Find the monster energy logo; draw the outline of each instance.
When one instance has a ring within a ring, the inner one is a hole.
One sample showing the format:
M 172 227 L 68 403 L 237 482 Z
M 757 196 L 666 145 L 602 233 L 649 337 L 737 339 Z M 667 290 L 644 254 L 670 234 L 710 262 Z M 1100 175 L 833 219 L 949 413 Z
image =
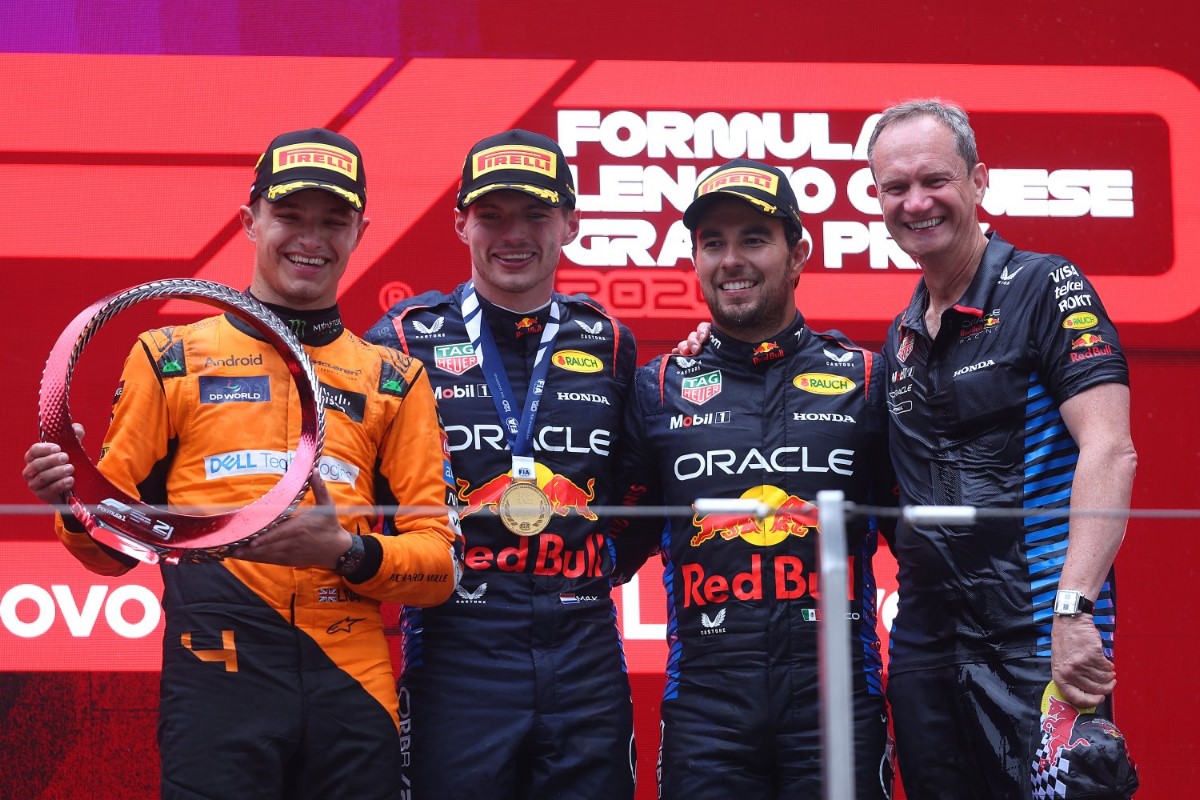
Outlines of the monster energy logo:
M 292 318 L 287 321 L 293 333 L 297 338 L 302 338 L 307 326 L 307 320 L 296 318 Z

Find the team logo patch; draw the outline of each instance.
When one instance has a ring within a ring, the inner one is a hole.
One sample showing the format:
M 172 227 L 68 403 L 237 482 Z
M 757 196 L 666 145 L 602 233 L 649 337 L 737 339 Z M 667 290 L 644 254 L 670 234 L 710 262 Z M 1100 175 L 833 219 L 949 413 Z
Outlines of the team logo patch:
M 556 160 L 554 154 L 544 149 L 526 145 L 507 144 L 482 150 L 474 155 L 472 163 L 472 177 L 476 178 L 497 170 L 522 170 L 537 173 L 552 178 L 556 177 Z
M 805 392 L 821 395 L 839 395 L 847 393 L 856 388 L 856 383 L 847 377 L 823 373 L 805 373 L 796 376 L 793 380 L 793 385 Z
M 357 180 L 358 172 L 358 160 L 353 154 L 345 150 L 331 145 L 315 143 L 299 143 L 277 149 L 273 155 L 272 173 L 277 174 L 292 168 L 305 167 L 312 167 L 324 169 L 344 175 L 353 180 Z
M 175 341 L 168 346 L 159 356 L 156 361 L 159 373 L 164 378 L 170 378 L 181 377 L 187 374 L 186 361 L 182 341 Z
M 382 361 L 381 366 L 379 393 L 400 397 L 404 397 L 410 387 L 410 383 L 401 371 L 388 361 Z
M 541 333 L 544 328 L 543 324 L 535 317 L 524 317 L 515 324 L 516 330 L 516 338 L 520 339 L 526 335 Z
M 898 360 L 903 363 L 912 352 L 914 345 L 914 334 L 907 331 L 901 341 L 897 354 Z
M 702 183 L 697 191 L 697 197 L 705 195 L 724 188 L 743 187 L 750 187 L 776 196 L 778 189 L 778 179 L 776 175 L 762 170 L 746 167 L 739 167 L 715 173 Z
M 560 368 L 568 371 L 582 373 L 594 373 L 599 372 L 604 368 L 602 360 L 586 352 L 575 350 L 562 350 L 554 353 L 551 359 L 551 363 Z
M 445 321 L 444 317 L 440 316 L 432 323 L 427 326 L 419 320 L 413 320 L 413 325 L 420 335 L 433 337 L 432 336 L 439 333 L 442 329 Z
M 1100 356 L 1112 354 L 1113 350 L 1111 345 L 1105 342 L 1100 334 L 1085 333 L 1072 341 L 1072 352 L 1069 359 L 1073 362 L 1077 362 Z
M 1070 315 L 1063 321 L 1061 327 L 1068 330 L 1082 330 L 1089 329 L 1096 326 L 1099 322 L 1098 317 L 1094 314 L 1085 312 L 1081 312 Z
M 713 371 L 699 376 L 682 378 L 681 387 L 681 394 L 682 398 L 698 405 L 702 405 L 720 393 L 722 388 L 722 376 L 720 371 Z
M 249 475 L 284 475 L 295 456 L 294 451 L 285 452 L 269 450 L 239 450 L 205 456 L 205 480 L 242 477 Z M 317 463 L 318 474 L 327 483 L 342 483 L 354 485 L 360 472 L 357 466 L 329 456 L 322 456 Z
M 322 382 L 320 386 L 322 406 L 327 410 L 334 410 L 339 411 L 355 422 L 362 423 L 364 418 L 367 395 L 330 386 Z
M 471 343 L 459 343 L 458 344 L 440 345 L 434 347 L 434 362 L 436 367 L 459 376 L 480 363 Z
M 235 377 L 213 376 L 199 376 L 200 404 L 218 404 L 236 402 L 269 402 L 271 398 L 269 377 L 263 376 L 247 376 Z
M 764 363 L 784 357 L 784 352 L 776 342 L 763 342 L 754 348 L 752 355 L 752 363 L 756 365 Z

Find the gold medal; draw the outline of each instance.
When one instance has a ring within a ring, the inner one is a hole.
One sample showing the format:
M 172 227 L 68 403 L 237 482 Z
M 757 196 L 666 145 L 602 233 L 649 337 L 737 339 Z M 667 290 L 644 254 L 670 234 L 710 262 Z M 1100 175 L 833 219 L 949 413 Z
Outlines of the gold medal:
M 498 502 L 499 515 L 504 526 L 514 534 L 527 537 L 538 534 L 546 528 L 551 516 L 551 506 L 549 500 L 535 482 L 519 480 L 513 482 L 501 495 Z

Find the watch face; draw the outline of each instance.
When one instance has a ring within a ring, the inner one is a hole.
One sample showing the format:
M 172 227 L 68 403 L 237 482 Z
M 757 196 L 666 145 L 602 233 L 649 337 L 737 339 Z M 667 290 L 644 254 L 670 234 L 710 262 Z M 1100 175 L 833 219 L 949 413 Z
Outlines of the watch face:
M 1062 615 L 1075 615 L 1079 613 L 1079 603 L 1081 596 L 1080 592 L 1073 590 L 1059 590 L 1056 594 L 1054 606 L 1054 613 Z

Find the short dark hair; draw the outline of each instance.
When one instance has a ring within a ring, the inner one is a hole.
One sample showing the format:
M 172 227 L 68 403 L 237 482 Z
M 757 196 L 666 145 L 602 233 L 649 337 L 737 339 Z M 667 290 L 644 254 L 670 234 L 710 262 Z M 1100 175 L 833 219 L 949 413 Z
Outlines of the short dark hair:
M 894 123 L 904 121 L 918 117 L 932 117 L 946 125 L 954 135 L 957 150 L 966 164 L 968 171 L 974 168 L 979 161 L 975 134 L 969 123 L 968 115 L 963 109 L 955 105 L 946 103 L 937 98 L 912 100 L 886 109 L 877 122 L 868 144 L 868 162 L 874 175 L 874 152 L 877 139 L 885 128 Z

